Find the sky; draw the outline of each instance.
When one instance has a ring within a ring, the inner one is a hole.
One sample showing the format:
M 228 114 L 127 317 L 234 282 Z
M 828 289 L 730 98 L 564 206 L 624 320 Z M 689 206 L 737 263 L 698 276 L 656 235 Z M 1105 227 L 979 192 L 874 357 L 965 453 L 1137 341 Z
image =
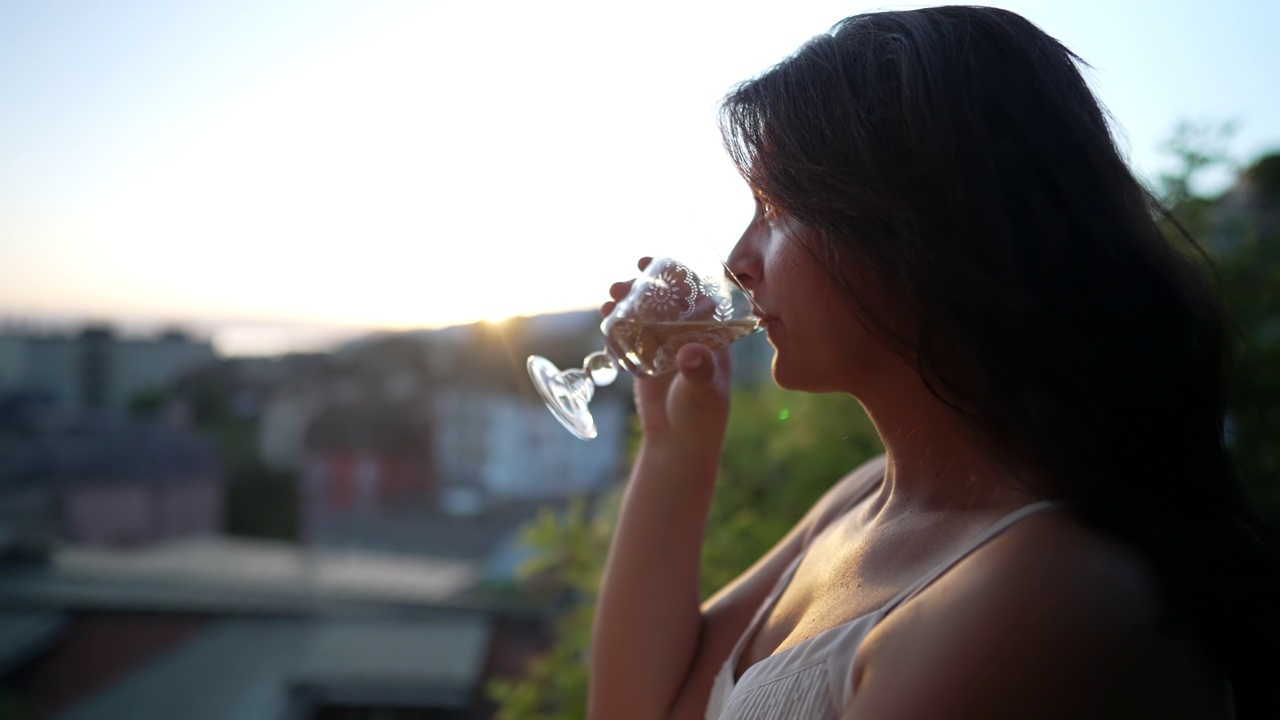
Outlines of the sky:
M 920 5 L 850 1 L 450 2 L 371 0 L 0 0 L 0 322 L 42 325 L 100 320 L 138 331 L 177 325 L 209 338 L 225 356 L 315 350 L 358 331 L 426 328 L 597 306 L 612 281 L 629 277 L 641 255 L 728 253 L 752 212 L 749 194 L 722 149 L 715 120 L 717 102 L 731 86 L 766 69 L 838 20 L 859 11 Z M 1228 150 L 1244 163 L 1280 148 L 1280 4 L 1253 0 L 1025 0 L 990 3 L 1024 15 L 1086 58 L 1090 83 L 1114 116 L 1132 165 L 1149 180 L 1169 165 L 1163 147 L 1179 121 L 1238 124 Z M 1221 190 L 1224 176 L 1205 181 L 1208 192 Z

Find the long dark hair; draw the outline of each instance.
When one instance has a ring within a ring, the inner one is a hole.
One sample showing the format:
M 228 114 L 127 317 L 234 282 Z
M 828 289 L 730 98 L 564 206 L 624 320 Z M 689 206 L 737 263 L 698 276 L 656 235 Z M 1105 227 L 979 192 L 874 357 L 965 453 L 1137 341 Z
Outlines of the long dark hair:
M 975 7 L 941 7 L 847 18 L 764 74 L 735 88 L 722 103 L 721 123 L 727 149 L 759 197 L 799 222 L 817 242 L 811 248 L 860 305 L 873 330 L 914 363 L 934 393 L 970 418 L 1006 452 L 1036 464 L 1051 482 L 1050 492 L 1087 523 L 1138 548 L 1158 574 L 1173 605 L 1171 616 L 1190 623 L 1214 659 L 1229 673 L 1241 715 L 1273 712 L 1280 570 L 1274 535 L 1251 513 L 1224 446 L 1229 328 L 1194 241 L 1184 233 L 1168 238 L 1156 222 L 1164 210 L 1128 169 L 1109 132 L 1107 115 L 1085 84 L 1078 56 L 1025 19 L 1008 11 Z M 867 282 L 884 301 L 873 304 L 858 291 Z M 858 283 L 849 282 L 849 267 L 858 267 Z

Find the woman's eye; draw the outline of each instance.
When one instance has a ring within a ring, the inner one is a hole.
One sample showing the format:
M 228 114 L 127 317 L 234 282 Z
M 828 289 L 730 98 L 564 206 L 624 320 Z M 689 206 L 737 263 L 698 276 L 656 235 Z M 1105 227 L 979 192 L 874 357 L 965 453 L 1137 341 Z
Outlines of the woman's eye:
M 776 206 L 771 203 L 760 193 L 755 193 L 755 201 L 757 209 L 759 213 L 759 217 L 769 223 L 773 223 L 778 219 L 780 214 Z

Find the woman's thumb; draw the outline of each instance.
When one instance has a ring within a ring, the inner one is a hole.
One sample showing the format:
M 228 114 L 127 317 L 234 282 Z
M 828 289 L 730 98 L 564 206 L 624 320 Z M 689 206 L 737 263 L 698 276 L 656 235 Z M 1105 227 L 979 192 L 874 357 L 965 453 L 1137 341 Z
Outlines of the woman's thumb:
M 694 343 L 683 346 L 677 353 L 677 361 L 680 373 L 688 381 L 696 385 L 709 385 L 713 381 L 715 374 L 715 359 L 711 350 L 702 345 Z

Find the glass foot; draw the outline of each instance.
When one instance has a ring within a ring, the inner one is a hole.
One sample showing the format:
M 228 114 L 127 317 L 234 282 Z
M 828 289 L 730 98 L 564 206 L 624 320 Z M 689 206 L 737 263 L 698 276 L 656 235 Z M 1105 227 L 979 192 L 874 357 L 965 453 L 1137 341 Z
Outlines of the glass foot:
M 588 409 L 588 403 L 594 393 L 593 382 L 580 370 L 560 371 L 553 363 L 539 356 L 530 356 L 527 361 L 527 368 L 533 383 L 547 406 L 562 425 L 580 439 L 591 440 L 597 437 L 597 430 L 592 416 Z

